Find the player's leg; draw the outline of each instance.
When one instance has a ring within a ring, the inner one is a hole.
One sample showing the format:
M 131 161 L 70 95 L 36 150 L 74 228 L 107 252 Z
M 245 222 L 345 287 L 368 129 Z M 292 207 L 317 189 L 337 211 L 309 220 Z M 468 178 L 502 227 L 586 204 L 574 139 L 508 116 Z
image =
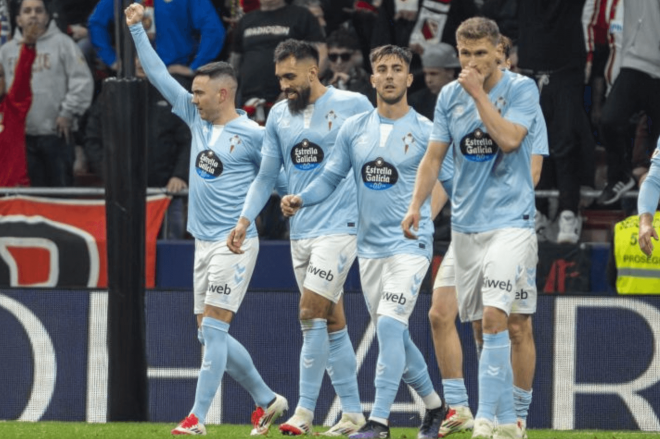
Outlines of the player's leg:
M 533 334 L 532 315 L 536 312 L 537 302 L 536 269 L 538 258 L 538 246 L 537 239 L 532 238 L 528 243 L 527 265 L 524 275 L 520 277 L 508 324 L 512 347 L 512 363 L 514 379 L 514 402 L 519 425 L 522 430 L 523 437 L 527 437 L 526 431 L 527 415 L 532 399 L 532 390 L 536 361 L 536 352 Z
M 463 364 L 462 348 L 456 327 L 456 319 L 458 315 L 458 306 L 455 285 L 455 277 L 453 248 L 450 244 L 436 276 L 429 315 L 436 358 L 441 374 L 445 399 L 450 408 L 446 418 L 440 429 L 439 437 L 445 437 L 449 434 L 465 430 L 471 429 L 473 425 L 473 416 L 469 408 L 467 392 L 464 381 L 462 368 Z
M 205 420 L 212 401 L 219 387 L 226 367 L 227 356 L 228 331 L 232 319 L 244 296 L 248 281 L 241 275 L 247 270 L 252 271 L 258 250 L 258 238 L 252 238 L 245 241 L 245 254 L 236 256 L 227 247 L 225 242 L 207 242 L 196 240 L 195 244 L 194 291 L 195 298 L 194 302 L 195 312 L 199 319 L 201 314 L 200 330 L 205 346 L 201 369 L 198 378 L 194 404 L 190 414 L 173 430 L 172 434 L 188 434 L 198 435 L 205 434 Z
M 379 351 L 375 381 L 376 393 L 374 405 L 367 424 L 350 438 L 372 438 L 389 433 L 388 422 L 390 411 L 406 368 L 408 368 L 406 378 L 420 394 L 427 405 L 427 415 L 420 431 L 420 437 L 437 437 L 440 424 L 446 413 L 446 408 L 432 386 L 423 356 L 412 342 L 408 329 L 408 319 L 415 305 L 421 283 L 428 268 L 428 261 L 425 257 L 414 255 L 398 255 L 389 258 L 379 259 L 361 259 L 360 266 L 362 283 L 365 296 L 370 312 L 377 315 L 376 325 L 379 344 Z
M 291 245 L 294 268 L 298 284 L 303 288 L 299 306 L 299 318 L 303 335 L 303 345 L 301 350 L 300 363 L 299 399 L 295 414 L 279 427 L 283 434 L 298 435 L 311 431 L 314 411 L 330 353 L 329 347 L 328 318 L 332 315 L 334 306 L 340 299 L 343 285 L 350 266 L 346 263 L 350 256 L 355 257 L 355 240 L 342 240 L 344 244 L 352 242 L 354 246 L 346 248 L 337 246 L 336 238 L 348 235 L 337 235 L 292 241 Z
M 357 362 L 354 349 L 347 330 L 343 302 L 343 293 L 328 319 L 329 343 L 330 352 L 326 369 L 331 380 L 334 389 L 341 402 L 342 414 L 340 420 L 322 435 L 327 436 L 339 436 L 352 434 L 364 425 L 366 421 L 362 411 L 357 378 Z
M 529 244 L 529 240 L 535 237 L 532 229 L 503 229 L 485 233 L 476 238 L 485 246 L 485 254 L 483 262 L 483 279 L 481 287 L 484 309 L 482 323 L 484 344 L 479 365 L 479 406 L 477 417 L 491 423 L 496 416 L 498 420 L 498 437 L 516 436 L 518 429 L 513 399 L 513 372 L 511 362 L 511 345 L 508 328 L 508 318 L 515 296 L 518 279 L 524 275 Z M 475 436 L 486 435 L 477 431 L 477 426 L 475 422 Z M 501 254 L 507 254 L 508 258 L 502 258 Z

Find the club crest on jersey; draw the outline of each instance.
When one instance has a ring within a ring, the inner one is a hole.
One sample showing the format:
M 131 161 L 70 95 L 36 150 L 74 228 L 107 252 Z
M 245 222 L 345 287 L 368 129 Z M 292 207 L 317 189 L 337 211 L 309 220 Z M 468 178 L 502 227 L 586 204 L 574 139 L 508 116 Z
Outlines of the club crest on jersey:
M 460 145 L 461 152 L 467 160 L 475 162 L 482 162 L 492 160 L 497 154 L 499 147 L 487 132 L 482 131 L 481 129 L 477 128 L 473 132 L 468 134 L 461 140 Z
M 331 110 L 326 114 L 325 118 L 327 119 L 328 123 L 328 131 L 331 131 L 334 120 L 338 119 L 337 118 L 337 114 L 332 110 Z
M 195 161 L 195 168 L 198 175 L 204 179 L 210 180 L 219 177 L 223 171 L 223 165 L 219 157 L 211 150 L 206 150 L 199 153 Z
M 234 135 L 230 140 L 230 153 L 232 153 L 236 146 L 240 145 L 242 142 L 241 138 L 237 135 Z
M 322 148 L 318 145 L 306 139 L 302 139 L 304 140 L 294 146 L 291 151 L 291 160 L 296 169 L 307 171 L 312 170 L 320 166 L 324 158 L 324 153 Z
M 415 143 L 415 140 L 412 134 L 409 131 L 402 139 L 402 140 L 404 144 L 404 153 L 407 154 L 408 150 L 411 145 Z
M 500 115 L 502 115 L 504 111 L 504 109 L 507 103 L 505 98 L 502 96 L 501 96 L 497 98 L 494 104 Z
M 362 168 L 361 173 L 364 185 L 368 188 L 374 190 L 387 190 L 397 183 L 398 179 L 398 172 L 393 165 L 385 161 L 382 157 L 378 157 L 376 160 L 365 163 Z

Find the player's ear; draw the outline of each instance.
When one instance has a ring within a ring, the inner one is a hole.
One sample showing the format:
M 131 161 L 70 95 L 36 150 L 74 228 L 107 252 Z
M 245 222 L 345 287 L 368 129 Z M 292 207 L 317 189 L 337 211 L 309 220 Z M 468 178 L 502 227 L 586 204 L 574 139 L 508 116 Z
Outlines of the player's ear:
M 412 84 L 414 79 L 414 75 L 411 73 L 409 73 L 407 79 L 407 87 L 409 88 Z
M 375 89 L 376 87 L 374 75 L 370 75 L 370 80 L 372 87 L 373 88 Z

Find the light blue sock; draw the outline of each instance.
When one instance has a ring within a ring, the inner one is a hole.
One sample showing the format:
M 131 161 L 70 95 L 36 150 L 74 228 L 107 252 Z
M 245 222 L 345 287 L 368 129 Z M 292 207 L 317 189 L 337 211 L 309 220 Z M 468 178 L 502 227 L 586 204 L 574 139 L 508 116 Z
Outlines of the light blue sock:
M 327 319 L 311 319 L 301 321 L 301 326 L 303 334 L 303 344 L 300 357 L 300 379 L 299 386 L 300 398 L 297 405 L 314 412 L 317 399 L 319 394 L 329 355 L 329 339 L 327 331 Z
M 331 379 L 332 384 L 341 402 L 343 413 L 362 413 L 357 378 L 357 363 L 354 349 L 348 334 L 347 327 L 343 329 L 329 334 L 329 355 L 327 367 L 327 371 Z
M 407 327 L 403 336 L 406 360 L 404 372 L 402 377 L 404 382 L 413 388 L 418 395 L 424 400 L 429 400 L 433 403 L 427 404 L 426 408 L 431 410 L 442 406 L 442 401 L 437 394 L 433 395 L 435 392 L 428 370 L 426 362 L 422 354 L 411 338 L 410 333 Z
M 271 401 L 275 398 L 275 394 L 265 383 L 254 365 L 250 355 L 244 346 L 230 335 L 228 333 L 227 342 L 227 351 L 228 355 L 226 369 L 227 374 L 240 384 L 244 389 L 250 393 L 256 405 L 265 409 Z
M 533 389 L 527 391 L 516 386 L 513 386 L 513 392 L 515 408 L 517 418 L 519 418 L 526 421 L 528 414 L 529 407 L 531 403 L 532 399 L 532 395 Z
M 442 379 L 444 394 L 448 405 L 453 407 L 458 406 L 468 406 L 468 397 L 463 377 L 454 379 Z
M 479 403 L 476 418 L 483 418 L 493 422 L 496 416 L 500 424 L 508 424 L 517 422 L 513 401 L 513 376 L 510 358 L 511 348 L 508 329 L 497 334 L 483 334 L 484 343 L 479 366 Z
M 376 393 L 373 408 L 370 415 L 370 419 L 377 418 L 388 419 L 392 405 L 396 396 L 406 363 L 404 336 L 406 325 L 388 316 L 379 316 L 377 323 L 377 334 L 379 345 L 375 382 Z
M 227 360 L 227 339 L 229 327 L 228 323 L 209 317 L 203 317 L 201 326 L 205 342 L 205 350 L 201 367 L 198 378 L 195 396 L 195 402 L 191 411 L 196 415 L 200 423 L 204 424 L 207 413 L 214 397 L 221 383 L 222 377 L 225 371 Z

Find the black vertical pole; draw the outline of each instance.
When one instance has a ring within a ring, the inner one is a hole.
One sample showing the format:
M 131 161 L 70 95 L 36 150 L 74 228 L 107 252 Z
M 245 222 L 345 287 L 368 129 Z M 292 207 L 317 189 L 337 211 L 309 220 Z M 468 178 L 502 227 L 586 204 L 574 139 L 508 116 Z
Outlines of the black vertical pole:
M 104 108 L 103 139 L 105 150 L 107 247 L 108 259 L 108 353 L 109 357 L 108 408 L 108 421 L 148 421 L 148 389 L 145 334 L 145 278 L 146 154 L 145 143 L 147 88 L 145 82 L 137 79 L 120 79 L 110 78 L 104 82 L 102 96 Z

